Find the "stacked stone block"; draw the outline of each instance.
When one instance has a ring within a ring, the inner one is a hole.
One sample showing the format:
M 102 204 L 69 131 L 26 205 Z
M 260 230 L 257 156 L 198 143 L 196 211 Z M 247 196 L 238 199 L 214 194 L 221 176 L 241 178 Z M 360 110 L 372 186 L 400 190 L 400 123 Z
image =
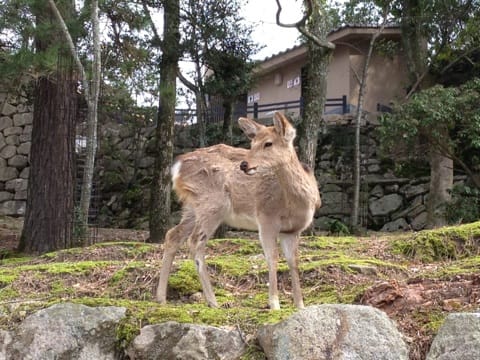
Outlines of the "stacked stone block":
M 31 106 L 27 105 L 27 100 L 23 97 L 13 97 L 4 93 L 0 93 L 0 215 L 17 216 L 24 216 L 27 194 L 29 167 L 29 158 L 31 143 L 31 139 L 33 116 Z

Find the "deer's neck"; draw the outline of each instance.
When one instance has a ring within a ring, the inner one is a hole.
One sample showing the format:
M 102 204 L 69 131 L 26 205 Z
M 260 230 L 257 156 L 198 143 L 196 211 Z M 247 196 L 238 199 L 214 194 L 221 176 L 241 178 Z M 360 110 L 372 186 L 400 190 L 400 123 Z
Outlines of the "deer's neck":
M 275 175 L 284 194 L 285 200 L 294 202 L 307 203 L 314 202 L 318 191 L 316 183 L 313 176 L 308 168 L 304 167 L 298 159 L 296 155 L 294 156 L 287 166 L 282 166 L 275 169 Z

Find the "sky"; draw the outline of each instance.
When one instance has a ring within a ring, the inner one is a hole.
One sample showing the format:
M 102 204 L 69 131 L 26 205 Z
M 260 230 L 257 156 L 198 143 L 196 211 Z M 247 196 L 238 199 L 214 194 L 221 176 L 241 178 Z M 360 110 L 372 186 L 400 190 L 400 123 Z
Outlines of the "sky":
M 263 59 L 293 46 L 298 42 L 299 32 L 294 28 L 284 28 L 277 25 L 276 20 L 277 5 L 275 0 L 250 0 L 243 8 L 243 15 L 247 22 L 254 26 L 254 31 L 252 35 L 254 41 L 266 46 L 253 59 Z M 302 2 L 298 0 L 281 0 L 282 11 L 280 19 L 284 23 L 292 23 L 301 19 L 302 13 Z

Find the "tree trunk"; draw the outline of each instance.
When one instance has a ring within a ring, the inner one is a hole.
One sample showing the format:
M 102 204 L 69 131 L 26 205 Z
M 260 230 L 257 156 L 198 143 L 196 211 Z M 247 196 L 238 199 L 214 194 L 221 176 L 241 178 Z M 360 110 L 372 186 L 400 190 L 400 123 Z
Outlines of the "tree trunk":
M 97 143 L 98 104 L 100 88 L 101 68 L 101 54 L 99 28 L 98 5 L 98 0 L 92 0 L 92 10 L 93 46 L 94 56 L 93 63 L 92 80 L 89 93 L 86 93 L 88 106 L 87 123 L 87 138 L 86 161 L 83 176 L 80 203 L 80 220 L 78 226 L 82 227 L 84 232 L 88 231 L 89 212 L 91 200 Z M 87 245 L 88 237 L 84 237 L 84 245 Z
M 199 147 L 204 147 L 207 145 L 206 132 L 206 123 L 207 107 L 205 102 L 204 95 L 199 89 L 195 94 L 196 98 L 196 111 L 197 121 L 198 133 Z
M 360 192 L 361 182 L 360 170 L 361 156 L 360 140 L 361 130 L 361 121 L 363 113 L 363 107 L 365 95 L 366 94 L 368 70 L 372 55 L 374 46 L 377 39 L 385 27 L 385 21 L 382 26 L 372 37 L 369 44 L 368 52 L 365 59 L 359 90 L 357 111 L 355 119 L 355 135 L 354 152 L 353 191 L 354 189 L 351 218 L 351 226 L 354 231 L 358 228 L 359 224 Z
M 433 151 L 430 154 L 430 169 L 431 173 L 429 195 L 427 205 L 427 228 L 433 228 L 448 225 L 445 216 L 445 206 L 451 199 L 450 191 L 453 186 L 453 160 L 442 155 L 437 152 Z
M 232 145 L 233 141 L 233 103 L 232 101 L 228 99 L 224 99 L 223 106 L 224 111 L 223 118 L 223 127 L 222 125 L 223 141 L 224 143 Z
M 35 90 L 34 110 L 30 161 L 31 161 L 28 186 L 28 193 L 24 225 L 19 246 L 20 250 L 29 253 L 43 253 L 79 245 L 72 242 L 74 203 L 74 136 L 77 105 L 76 83 L 70 79 L 58 78 L 56 82 L 42 76 L 37 82 Z
M 155 133 L 155 162 L 152 183 L 149 230 L 150 230 L 150 242 L 163 242 L 166 233 L 170 225 L 170 207 L 171 201 L 170 197 L 171 191 L 170 169 L 172 162 L 173 150 L 176 92 L 176 76 L 179 57 L 179 0 L 165 0 L 164 5 L 164 36 L 162 48 L 163 52 L 160 67 L 160 75 L 161 79 L 157 125 Z
M 314 170 L 318 138 L 318 130 L 322 121 L 326 97 L 328 66 L 333 53 L 332 49 L 321 47 L 310 39 L 307 43 L 308 55 L 308 62 L 306 70 L 306 83 L 304 87 L 305 91 L 304 97 L 305 105 L 304 116 L 298 130 L 299 157 L 301 161 L 307 164 Z M 308 24 L 309 31 L 317 37 L 321 39 L 326 39 L 328 30 L 327 21 L 327 17 L 323 14 L 319 4 L 315 1 L 315 6 Z
M 80 202 L 77 215 L 75 219 L 75 237 L 86 245 L 88 244 L 87 239 L 89 213 L 91 198 L 97 142 L 98 103 L 100 87 L 101 67 L 101 54 L 99 29 L 98 0 L 92 0 L 91 9 L 91 17 L 93 37 L 93 57 L 92 76 L 91 83 L 87 76 L 85 70 L 74 44 L 72 37 L 61 13 L 56 5 L 55 0 L 49 0 L 48 2 L 53 13 L 57 20 L 73 59 L 74 59 L 77 69 L 81 76 L 84 94 L 87 105 L 87 141 L 85 165 L 83 171 L 83 178 L 81 186 L 81 193 Z
M 67 50 L 60 50 L 58 54 L 56 75 L 42 76 L 37 80 L 34 92 L 34 106 L 30 160 L 30 168 L 25 219 L 19 246 L 19 250 L 29 253 L 43 253 L 74 246 L 72 239 L 74 204 L 74 145 L 75 123 L 77 111 L 77 81 L 73 79 L 72 58 Z M 52 31 L 35 39 L 36 51 L 40 53 L 47 51 L 55 44 L 62 43 L 58 36 L 59 30 L 55 25 L 54 16 L 45 2 L 34 9 L 37 16 L 38 25 L 51 24 Z

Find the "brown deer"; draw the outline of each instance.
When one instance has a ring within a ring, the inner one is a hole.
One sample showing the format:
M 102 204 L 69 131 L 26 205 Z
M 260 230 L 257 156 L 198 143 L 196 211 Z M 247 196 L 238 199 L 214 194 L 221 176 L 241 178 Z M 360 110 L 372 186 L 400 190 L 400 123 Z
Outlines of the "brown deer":
M 313 171 L 299 161 L 293 143 L 297 131 L 281 113 L 274 113 L 274 126 L 265 126 L 247 118 L 239 118 L 239 124 L 244 133 L 251 139 L 251 150 L 236 148 L 222 144 L 196 150 L 179 156 L 172 167 L 172 175 L 173 187 L 182 204 L 182 218 L 180 223 L 168 231 L 165 240 L 163 261 L 156 296 L 158 302 L 165 303 L 169 273 L 175 255 L 182 243 L 188 238 L 191 255 L 194 260 L 205 298 L 209 306 L 218 306 L 209 278 L 204 257 L 207 240 L 212 236 L 219 225 L 223 223 L 233 227 L 248 230 L 258 230 L 260 240 L 268 266 L 269 274 L 269 305 L 271 309 L 280 309 L 277 285 L 278 238 L 290 270 L 294 303 L 299 308 L 304 307 L 298 270 L 298 247 L 300 233 L 310 225 L 315 211 L 321 204 L 320 195 Z

